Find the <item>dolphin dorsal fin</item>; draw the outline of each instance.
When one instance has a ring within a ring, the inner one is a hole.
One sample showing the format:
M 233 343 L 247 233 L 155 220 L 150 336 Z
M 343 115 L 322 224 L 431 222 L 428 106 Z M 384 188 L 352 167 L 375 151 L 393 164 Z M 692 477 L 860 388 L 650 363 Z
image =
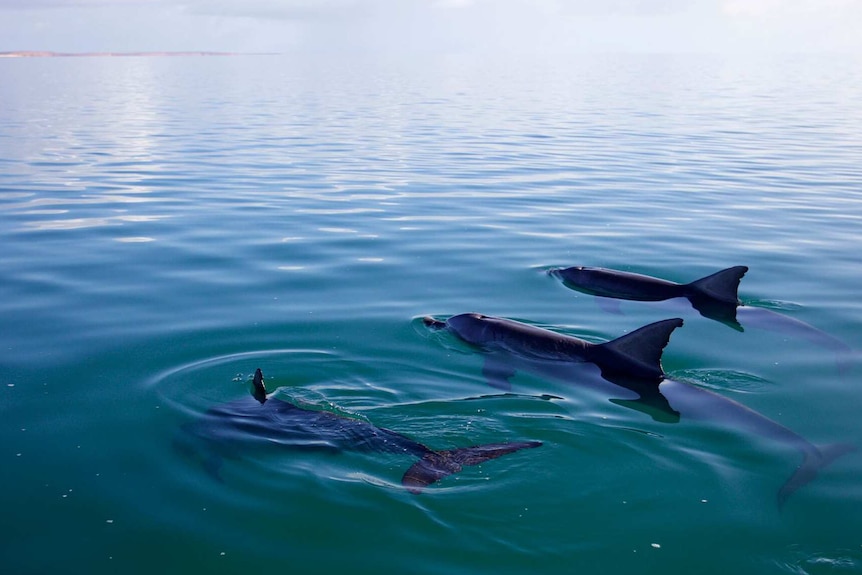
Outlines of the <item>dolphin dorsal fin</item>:
M 734 266 L 720 271 L 690 283 L 686 287 L 694 291 L 708 296 L 719 301 L 736 305 L 739 303 L 738 296 L 738 288 L 740 281 L 749 268 L 746 266 Z
M 265 386 L 264 380 L 261 369 L 257 368 L 254 375 L 253 382 L 253 394 L 254 398 L 262 404 L 266 401 L 267 397 L 266 398 L 267 392 Z
M 637 378 L 643 378 L 660 380 L 664 375 L 661 365 L 662 352 L 667 345 L 671 334 L 675 329 L 683 325 L 683 320 L 679 318 L 673 318 L 649 324 L 607 343 L 596 345 L 595 349 L 600 352 L 597 357 L 597 363 L 603 370 Z

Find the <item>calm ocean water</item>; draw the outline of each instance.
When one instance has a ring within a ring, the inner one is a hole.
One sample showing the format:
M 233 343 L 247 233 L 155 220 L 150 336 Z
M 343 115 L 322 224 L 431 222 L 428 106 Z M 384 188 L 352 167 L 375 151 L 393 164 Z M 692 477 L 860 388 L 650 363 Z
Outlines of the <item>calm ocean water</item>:
M 654 320 L 684 317 L 665 352 L 664 367 L 671 377 L 734 399 L 818 443 L 862 443 L 860 361 L 842 367 L 833 351 L 782 328 L 735 331 L 682 305 L 624 302 L 616 313 L 544 273 L 555 266 L 603 266 L 686 282 L 735 264 L 751 267 L 739 288 L 742 302 L 810 325 L 858 350 L 862 347 L 862 80 L 857 59 L 820 57 L 737 60 L 714 57 L 606 56 L 552 61 L 485 61 L 453 58 L 414 62 L 299 60 L 285 57 L 20 59 L 0 61 L 0 560 L 3 573 L 236 573 L 241 572 L 356 573 L 862 573 L 862 450 L 839 458 L 777 510 L 776 492 L 800 461 L 797 453 L 739 429 L 690 421 L 663 423 L 589 389 L 519 371 L 509 394 L 485 385 L 480 353 L 423 327 L 420 317 L 474 311 L 512 318 L 597 341 L 610 340 Z M 390 428 L 437 449 L 526 438 L 545 445 L 466 469 L 417 496 L 399 486 L 410 456 L 252 448 L 225 462 L 217 482 L 196 457 L 175 448 L 185 425 L 216 404 L 248 397 L 248 379 L 258 366 L 279 398 Z

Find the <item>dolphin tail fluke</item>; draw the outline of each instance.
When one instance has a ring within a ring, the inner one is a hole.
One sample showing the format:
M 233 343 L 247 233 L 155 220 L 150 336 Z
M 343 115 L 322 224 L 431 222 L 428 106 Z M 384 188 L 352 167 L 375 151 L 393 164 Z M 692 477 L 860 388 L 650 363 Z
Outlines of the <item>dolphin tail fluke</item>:
M 667 345 L 671 334 L 675 329 L 683 325 L 683 320 L 679 318 L 674 318 L 653 323 L 642 327 L 630 333 L 609 342 L 595 346 L 596 354 L 595 361 L 605 371 L 623 374 L 630 377 L 658 380 L 664 376 L 661 364 L 662 352 Z
M 685 286 L 696 294 L 703 294 L 722 302 L 735 305 L 739 304 L 738 293 L 738 289 L 740 281 L 749 268 L 746 266 L 735 266 L 720 271 L 690 283 Z
M 406 471 L 402 478 L 402 484 L 414 493 L 420 493 L 423 488 L 459 471 L 465 466 L 473 466 L 523 449 L 539 447 L 542 443 L 538 441 L 490 444 L 443 451 L 429 451 L 417 462 Z
M 833 444 L 827 446 L 806 450 L 803 461 L 791 476 L 780 489 L 777 497 L 779 510 L 781 509 L 792 494 L 800 488 L 814 480 L 819 472 L 839 457 L 845 454 L 856 450 L 855 446 L 848 444 Z

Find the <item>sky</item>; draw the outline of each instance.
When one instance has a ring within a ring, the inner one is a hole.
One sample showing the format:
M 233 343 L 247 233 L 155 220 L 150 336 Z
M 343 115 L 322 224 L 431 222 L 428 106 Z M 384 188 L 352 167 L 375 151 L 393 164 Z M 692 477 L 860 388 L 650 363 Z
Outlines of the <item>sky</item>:
M 862 54 L 862 0 L 0 0 L 0 51 L 39 50 L 66 52 L 180 51 L 385 53 L 389 54 L 472 53 L 729 53 L 733 54 L 835 52 Z

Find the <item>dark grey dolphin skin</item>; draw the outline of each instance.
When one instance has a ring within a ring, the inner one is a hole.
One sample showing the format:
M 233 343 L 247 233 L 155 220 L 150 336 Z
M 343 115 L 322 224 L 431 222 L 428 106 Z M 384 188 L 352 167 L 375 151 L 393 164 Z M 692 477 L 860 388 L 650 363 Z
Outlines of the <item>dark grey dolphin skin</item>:
M 737 266 L 725 269 L 690 283 L 680 284 L 645 275 L 608 269 L 578 266 L 550 270 L 548 273 L 562 280 L 567 287 L 585 293 L 608 298 L 639 301 L 662 301 L 675 298 L 686 298 L 696 310 L 706 317 L 725 323 L 736 329 L 740 329 L 735 315 L 740 302 L 737 294 L 740 281 L 749 268 L 745 266 Z
M 236 457 L 250 442 L 309 449 L 373 451 L 408 455 L 419 459 L 403 475 L 401 482 L 410 492 L 419 493 L 424 488 L 462 469 L 524 449 L 541 446 L 539 441 L 508 442 L 467 447 L 449 450 L 434 450 L 399 433 L 327 411 L 309 410 L 267 395 L 262 371 L 257 368 L 253 382 L 253 397 L 248 397 L 211 408 L 199 419 L 184 426 L 185 438 L 177 447 L 188 452 L 192 451 L 191 441 L 202 443 L 206 453 L 204 465 L 213 476 L 220 480 L 218 472 L 223 456 Z
M 651 381 L 661 381 L 664 375 L 660 362 L 662 353 L 675 329 L 683 325 L 683 320 L 678 318 L 668 319 L 650 324 L 610 342 L 595 344 L 573 337 L 512 320 L 475 313 L 466 313 L 453 316 L 444 321 L 425 316 L 422 322 L 433 329 L 448 329 L 466 342 L 489 350 L 506 352 L 528 359 L 587 363 L 595 363 L 606 374 Z
M 781 508 L 792 493 L 815 478 L 819 470 L 841 455 L 856 448 L 843 444 L 818 447 L 787 428 L 744 406 L 709 390 L 666 378 L 660 364 L 661 355 L 673 330 L 682 325 L 682 319 L 670 319 L 650 324 L 610 342 L 594 344 L 572 337 L 507 319 L 472 313 L 453 316 L 444 321 L 428 317 L 422 318 L 425 325 L 436 330 L 447 329 L 461 339 L 478 347 L 498 364 L 490 367 L 487 361 L 483 372 L 491 384 L 498 387 L 515 373 L 516 368 L 531 370 L 541 375 L 564 379 L 568 382 L 595 387 L 614 393 L 613 386 L 635 392 L 639 397 L 635 399 L 611 399 L 613 403 L 651 414 L 659 422 L 677 422 L 682 418 L 709 422 L 769 439 L 800 451 L 804 460 L 778 492 L 778 503 Z M 581 371 L 565 370 L 566 364 L 592 362 L 601 368 L 602 378 L 598 381 Z
M 843 372 L 847 371 L 854 360 L 854 352 L 848 345 L 839 339 L 797 319 L 780 314 L 768 309 L 743 306 L 738 297 L 738 289 L 740 281 L 749 268 L 745 266 L 737 266 L 725 269 L 687 284 L 680 284 L 645 275 L 602 268 L 580 267 L 550 269 L 549 274 L 562 280 L 565 286 L 577 291 L 610 299 L 640 301 L 661 301 L 677 298 L 686 298 L 702 316 L 718 321 L 740 331 L 746 326 L 797 337 L 834 353 L 838 369 Z
M 672 332 L 683 324 L 683 320 L 676 318 L 650 324 L 612 341 L 600 344 L 593 344 L 578 338 L 507 319 L 474 313 L 454 315 L 444 322 L 428 316 L 422 319 L 425 325 L 435 330 L 448 329 L 460 339 L 485 351 L 483 373 L 490 386 L 505 390 L 511 390 L 510 378 L 520 369 L 536 372 L 543 376 L 567 381 L 584 378 L 584 373 L 572 374 L 568 368 L 575 364 L 593 364 L 599 367 L 603 379 L 637 394 L 635 400 L 617 400 L 630 407 L 648 413 L 655 419 L 666 421 L 678 421 L 679 415 L 667 402 L 666 398 L 658 392 L 656 384 L 664 378 L 661 362 L 661 356 Z

